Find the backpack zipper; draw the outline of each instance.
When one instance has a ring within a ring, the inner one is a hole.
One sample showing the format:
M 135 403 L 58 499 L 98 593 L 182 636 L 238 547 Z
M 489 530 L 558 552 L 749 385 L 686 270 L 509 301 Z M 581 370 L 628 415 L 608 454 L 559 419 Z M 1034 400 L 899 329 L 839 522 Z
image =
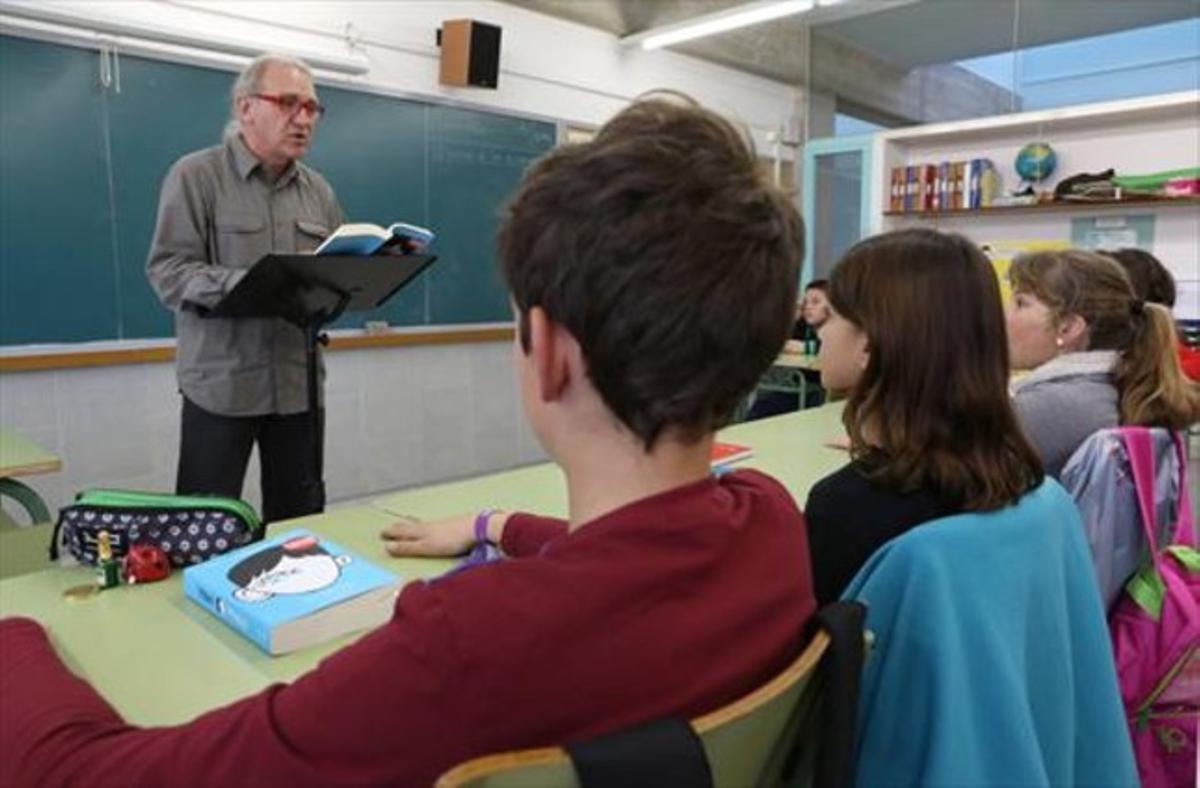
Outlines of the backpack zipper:
M 1139 706 L 1135 713 L 1136 722 L 1139 730 L 1144 730 L 1149 721 L 1150 713 L 1150 708 L 1165 691 L 1167 687 L 1182 670 L 1184 666 L 1188 663 L 1197 650 L 1198 646 L 1194 644 L 1189 646 L 1166 674 L 1160 679 L 1151 692 Z

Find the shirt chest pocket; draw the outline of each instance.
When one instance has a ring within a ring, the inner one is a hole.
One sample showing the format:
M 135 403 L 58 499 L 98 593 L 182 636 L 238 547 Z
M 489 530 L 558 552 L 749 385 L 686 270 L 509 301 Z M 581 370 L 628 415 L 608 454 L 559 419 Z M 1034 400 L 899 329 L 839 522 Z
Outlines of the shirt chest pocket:
M 295 224 L 295 248 L 297 253 L 305 254 L 313 252 L 326 238 L 330 233 L 330 229 L 325 224 L 306 219 L 298 219 Z
M 235 268 L 248 268 L 270 251 L 269 235 L 264 217 L 248 212 L 219 213 L 215 218 L 215 226 L 217 262 L 222 265 Z

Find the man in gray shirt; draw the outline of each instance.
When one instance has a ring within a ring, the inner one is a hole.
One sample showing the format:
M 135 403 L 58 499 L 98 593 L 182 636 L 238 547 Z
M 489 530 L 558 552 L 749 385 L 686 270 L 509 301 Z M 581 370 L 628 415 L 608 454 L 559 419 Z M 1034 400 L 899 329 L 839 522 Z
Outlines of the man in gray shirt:
M 232 119 L 222 144 L 184 156 L 171 167 L 162 184 L 156 230 L 147 263 L 147 277 L 160 299 L 176 316 L 178 384 L 183 397 L 180 457 L 176 485 L 179 494 L 208 493 L 240 497 L 251 448 L 259 444 L 264 520 L 273 521 L 320 511 L 324 502 L 313 450 L 322 428 L 307 416 L 304 332 L 281 319 L 221 319 L 200 317 L 200 312 L 216 304 L 265 253 L 310 253 L 343 219 L 331 185 L 299 160 L 307 151 L 324 108 L 319 104 L 309 68 L 294 59 L 266 54 L 249 64 L 232 87 Z

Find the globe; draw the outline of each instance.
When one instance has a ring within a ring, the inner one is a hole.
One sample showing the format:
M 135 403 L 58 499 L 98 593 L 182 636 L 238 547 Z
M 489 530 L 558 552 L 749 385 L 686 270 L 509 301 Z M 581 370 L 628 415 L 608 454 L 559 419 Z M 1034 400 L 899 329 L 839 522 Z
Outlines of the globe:
M 1018 174 L 1027 181 L 1038 182 L 1048 177 L 1054 171 L 1056 164 L 1056 155 L 1053 149 L 1046 143 L 1037 142 L 1028 144 L 1021 148 L 1016 157 L 1015 168 Z

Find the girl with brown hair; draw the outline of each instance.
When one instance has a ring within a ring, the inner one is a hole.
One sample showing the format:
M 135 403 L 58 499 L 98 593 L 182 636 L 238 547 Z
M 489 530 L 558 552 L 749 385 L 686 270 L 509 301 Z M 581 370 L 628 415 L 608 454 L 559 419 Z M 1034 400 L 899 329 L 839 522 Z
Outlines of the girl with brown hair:
M 1040 452 L 1048 473 L 1057 477 L 1082 440 L 1098 430 L 1125 424 L 1182 429 L 1200 419 L 1200 388 L 1183 376 L 1175 348 L 1175 328 L 1168 308 L 1141 300 L 1135 293 L 1127 274 L 1116 261 L 1097 253 L 1074 249 L 1036 253 L 1017 258 L 1009 273 L 1015 296 L 1007 317 L 1009 347 L 1014 368 L 1033 370 L 1013 386 L 1014 403 L 1024 431 Z
M 961 512 L 993 510 L 1014 503 L 1044 477 L 1038 455 L 1020 433 L 1007 391 L 1008 366 L 1001 301 L 995 272 L 982 252 L 964 237 L 913 228 L 869 238 L 852 247 L 835 268 L 830 283 L 831 316 L 822 327 L 820 359 L 824 387 L 849 391 L 843 418 L 849 436 L 851 463 L 814 485 L 805 506 L 818 602 L 834 601 L 876 548 L 922 522 Z

